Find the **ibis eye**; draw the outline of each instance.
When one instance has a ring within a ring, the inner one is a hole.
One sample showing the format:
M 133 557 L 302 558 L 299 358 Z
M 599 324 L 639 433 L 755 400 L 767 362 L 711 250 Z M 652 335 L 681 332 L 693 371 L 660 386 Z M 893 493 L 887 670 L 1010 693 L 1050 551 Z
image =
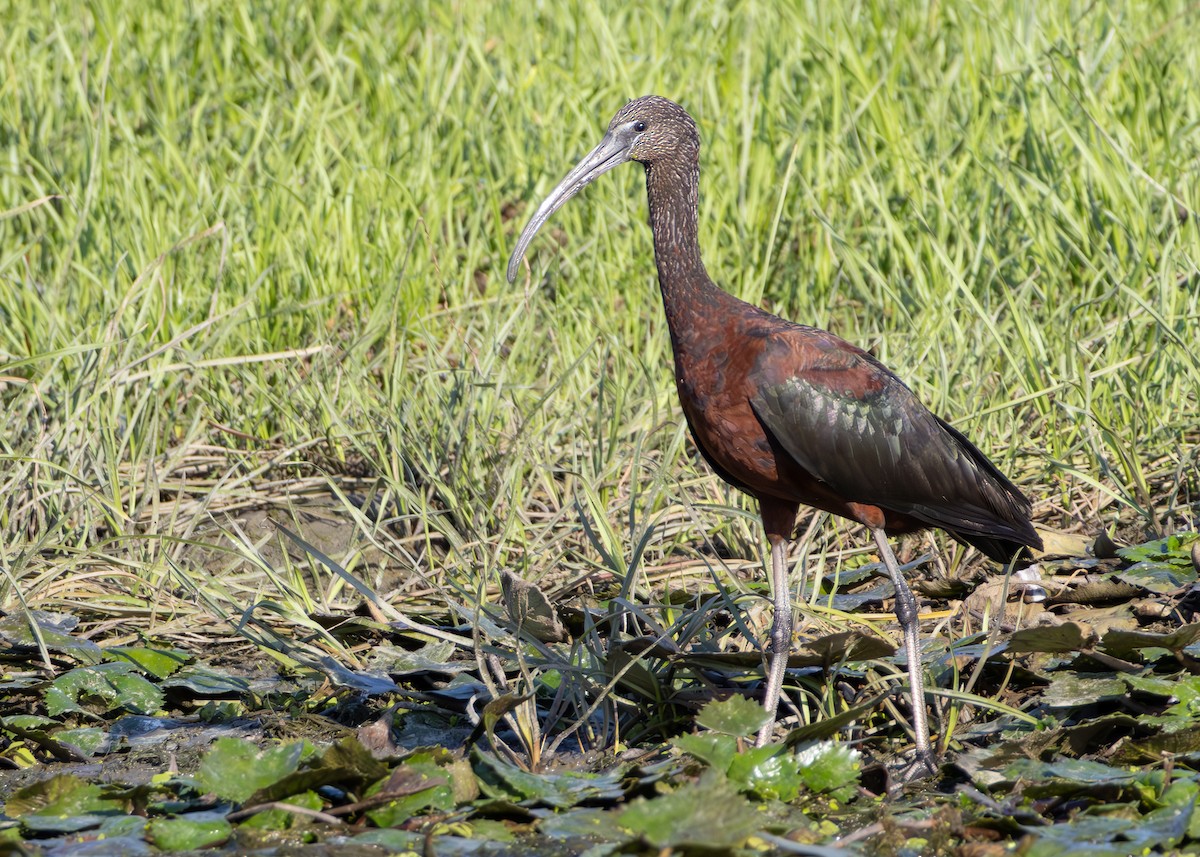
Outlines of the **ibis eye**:
M 646 130 L 646 123 L 642 121 L 638 121 L 633 124 L 634 131 L 640 133 Z

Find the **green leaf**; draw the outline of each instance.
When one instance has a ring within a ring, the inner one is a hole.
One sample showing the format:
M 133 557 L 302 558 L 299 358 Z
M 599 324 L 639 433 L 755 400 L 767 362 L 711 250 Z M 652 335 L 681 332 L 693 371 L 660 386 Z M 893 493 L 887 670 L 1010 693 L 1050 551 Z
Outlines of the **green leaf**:
M 17 649 L 37 650 L 39 637 L 48 651 L 64 653 L 85 664 L 96 664 L 102 659 L 102 651 L 94 642 L 71 635 L 79 620 L 68 614 L 60 614 L 35 610 L 27 613 L 15 612 L 0 618 L 0 640 Z M 37 635 L 30 623 L 30 618 L 36 626 Z
M 696 724 L 713 731 L 739 737 L 748 737 L 757 733 L 769 720 L 770 716 L 762 706 L 741 695 L 735 695 L 723 700 L 713 701 L 706 705 L 696 717 Z
M 185 851 L 211 847 L 225 843 L 232 835 L 233 831 L 232 824 L 222 817 L 193 818 L 186 816 L 175 818 L 156 818 L 146 824 L 146 836 L 159 850 L 168 852 Z
M 1057 625 L 1045 625 L 1023 628 L 1011 633 L 1007 650 L 1012 653 L 1034 652 L 1039 653 L 1063 653 L 1074 652 L 1090 647 L 1095 641 L 1095 634 L 1088 628 L 1075 622 L 1068 621 Z
M 201 762 L 196 778 L 203 788 L 222 798 L 237 802 L 244 801 L 257 791 L 296 771 L 304 749 L 302 741 L 263 750 L 245 740 L 234 738 L 221 738 L 214 743 Z
M 601 774 L 572 771 L 550 774 L 532 774 L 477 750 L 473 753 L 479 785 L 483 793 L 495 798 L 542 804 L 561 809 L 569 808 L 584 800 L 591 801 L 616 800 L 624 795 L 622 784 L 624 770 L 619 767 Z
M 1071 708 L 1093 704 L 1097 702 L 1121 699 L 1127 695 L 1128 690 L 1125 680 L 1113 677 L 1095 678 L 1072 674 L 1067 674 L 1054 679 L 1043 695 L 1043 704 L 1050 707 L 1066 707 Z
M 59 719 L 30 714 L 19 714 L 0 718 L 0 726 L 12 726 L 24 730 L 41 730 L 47 727 L 56 727 L 60 725 Z
M 1157 560 L 1140 561 L 1113 576 L 1117 579 L 1156 594 L 1164 594 L 1175 591 L 1184 585 L 1195 582 L 1197 575 L 1191 568 L 1190 557 L 1186 569 L 1178 564 Z
M 1134 656 L 1137 651 L 1148 649 L 1163 649 L 1173 652 L 1179 652 L 1200 641 L 1200 623 L 1190 623 L 1164 633 L 1141 630 L 1131 631 L 1115 629 L 1106 632 L 1100 642 L 1100 648 L 1110 654 L 1127 659 Z
M 382 829 L 380 830 L 368 830 L 354 837 L 353 842 L 358 846 L 378 846 L 384 849 L 386 853 L 394 853 L 406 856 L 425 853 L 427 844 L 426 836 L 422 833 L 392 829 Z
M 48 713 L 53 717 L 68 711 L 83 712 L 90 707 L 97 707 L 105 713 L 120 708 L 139 714 L 153 714 L 161 709 L 164 698 L 162 691 L 136 672 L 136 668 L 130 663 L 103 663 L 74 669 L 55 679 L 45 698 Z
M 683 751 L 706 763 L 712 768 L 722 773 L 727 773 L 732 762 L 738 751 L 737 746 L 738 739 L 732 736 L 713 732 L 700 733 L 702 734 L 681 735 L 671 739 L 671 743 Z
M 336 768 L 345 768 L 351 770 L 365 783 L 373 782 L 387 776 L 389 771 L 388 766 L 374 757 L 355 736 L 347 736 L 330 746 L 322 756 L 320 764 L 325 767 Z
M 1185 533 L 1183 534 L 1174 534 L 1165 538 L 1153 540 L 1139 545 L 1117 549 L 1118 556 L 1132 563 L 1155 561 L 1167 562 L 1182 567 L 1191 566 L 1189 546 L 1200 537 L 1195 533 Z
M 396 799 L 385 805 L 368 811 L 367 816 L 378 827 L 393 827 L 402 824 L 420 811 L 429 808 L 442 811 L 453 809 L 456 805 L 454 791 L 449 781 L 449 775 L 438 766 L 426 763 L 400 765 L 386 780 L 366 791 L 368 797 L 384 793 L 397 793 Z
M 728 774 L 731 781 L 762 799 L 772 799 L 785 802 L 793 800 L 799 793 L 805 782 L 800 775 L 801 758 L 779 745 L 748 749 L 736 757 L 730 766 Z M 832 791 L 823 787 L 820 791 Z
M 31 815 L 58 816 L 78 816 L 90 814 L 124 811 L 123 802 L 101 798 L 102 789 L 101 785 L 91 784 L 73 775 L 61 774 L 19 789 L 10 796 L 5 805 L 5 814 L 15 818 Z
M 807 788 L 816 793 L 828 793 L 842 800 L 846 800 L 857 784 L 861 765 L 861 754 L 843 743 L 823 742 L 800 748 L 796 754 L 797 772 Z
M 1018 759 L 1004 768 L 1003 774 L 1008 782 L 1023 781 L 1027 783 L 1025 794 L 1037 797 L 1056 795 L 1070 795 L 1096 787 L 1102 787 L 1105 794 L 1114 786 L 1129 786 L 1135 784 L 1140 771 L 1113 767 L 1100 762 L 1084 759 L 1062 759 L 1052 762 L 1044 762 L 1033 759 Z
M 671 793 L 650 799 L 636 798 L 620 813 L 618 821 L 621 826 L 656 848 L 703 848 L 708 850 L 729 849 L 739 847 L 766 822 L 765 817 L 720 773 L 709 769 L 697 782 L 686 784 Z
M 143 647 L 117 646 L 104 649 L 105 660 L 110 661 L 132 663 L 145 672 L 159 679 L 169 677 L 193 658 L 180 650 L 166 650 Z
M 274 808 L 255 814 L 241 823 L 242 827 L 266 830 L 284 830 L 312 822 L 311 816 L 291 811 L 285 808 Z M 306 791 L 301 793 L 291 795 L 280 802 L 293 806 L 318 811 L 324 807 L 324 801 L 315 791 Z
M 110 736 L 107 730 L 96 727 L 86 727 L 55 732 L 53 736 L 55 740 L 68 744 L 78 749 L 86 755 L 93 756 L 107 749 L 110 742 Z
M 395 676 L 400 675 L 406 676 L 433 673 L 454 675 L 469 669 L 473 666 L 473 662 L 452 660 L 456 647 L 454 643 L 447 641 L 428 642 L 420 649 L 414 651 L 394 646 L 375 646 L 366 661 L 366 668 Z
M 161 683 L 163 689 L 186 690 L 196 696 L 209 697 L 237 697 L 252 691 L 251 681 L 243 677 L 230 675 L 206 666 L 192 665 L 183 668 Z
M 552 839 L 570 839 L 576 837 L 588 837 L 592 841 L 607 841 L 627 839 L 627 835 L 620 829 L 619 822 L 620 812 L 606 809 L 577 807 L 569 812 L 554 813 L 539 820 L 537 826 L 539 832 Z

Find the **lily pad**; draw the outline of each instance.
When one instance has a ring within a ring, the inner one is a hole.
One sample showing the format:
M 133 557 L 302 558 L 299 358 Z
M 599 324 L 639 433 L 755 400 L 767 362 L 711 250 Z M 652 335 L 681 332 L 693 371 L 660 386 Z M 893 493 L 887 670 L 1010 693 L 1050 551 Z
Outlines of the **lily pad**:
M 437 641 L 428 643 L 418 650 L 413 651 L 394 646 L 377 646 L 365 663 L 371 670 L 396 676 L 408 676 L 432 673 L 447 675 L 454 675 L 471 668 L 473 663 L 451 660 L 457 647 L 450 641 Z
M 1200 640 L 1200 623 L 1192 623 L 1178 628 L 1168 633 L 1157 633 L 1146 631 L 1111 630 L 1104 634 L 1098 646 L 1105 651 L 1118 657 L 1127 658 L 1134 656 L 1138 651 L 1145 649 L 1159 648 L 1174 652 L 1180 652 Z
M 217 698 L 226 697 L 239 697 L 253 690 L 253 683 L 245 677 L 237 676 L 202 665 L 192 665 L 179 670 L 160 684 L 163 688 L 175 690 L 185 690 L 196 696 Z
M 162 707 L 164 696 L 161 690 L 142 676 L 131 663 L 102 663 L 71 670 L 55 679 L 45 696 L 46 710 L 53 717 L 68 711 L 84 713 L 90 708 L 98 707 L 103 712 L 121 709 L 140 714 L 152 714 Z
M 1114 578 L 1156 594 L 1166 594 L 1179 589 L 1183 586 L 1195 582 L 1197 578 L 1195 571 L 1190 568 L 1190 558 L 1186 570 L 1175 564 L 1154 560 L 1139 562 L 1116 574 Z
M 367 791 L 366 797 L 394 795 L 394 799 L 390 802 L 367 812 L 367 817 L 377 826 L 383 828 L 399 826 L 422 810 L 430 809 L 444 811 L 452 810 L 457 803 L 447 774 L 437 766 L 429 763 L 403 764 L 394 770 L 388 778 Z
M 1124 698 L 1128 690 L 1125 680 L 1113 677 L 1096 678 L 1070 673 L 1055 678 L 1044 692 L 1043 703 L 1050 707 L 1073 708 L 1105 701 L 1111 701 Z
M 71 634 L 79 621 L 71 615 L 36 610 L 27 612 L 14 612 L 0 618 L 0 640 L 19 650 L 37 651 L 40 641 L 49 651 L 67 654 L 86 664 L 98 664 L 103 658 L 102 650 L 92 641 L 76 637 Z
M 224 843 L 232 836 L 232 825 L 224 817 L 214 817 L 207 813 L 198 813 L 174 818 L 155 818 L 146 824 L 146 837 L 160 850 L 169 852 L 186 851 L 214 846 Z
M 3 813 L 14 818 L 36 815 L 51 818 L 76 818 L 101 813 L 124 812 L 124 805 L 119 802 L 103 798 L 101 785 L 88 783 L 74 775 L 60 774 L 17 790 L 8 799 Z M 79 826 L 75 827 L 60 829 L 84 829 Z
M 1012 633 L 1009 639 L 1008 651 L 1013 654 L 1026 652 L 1047 653 L 1063 653 L 1074 652 L 1091 647 L 1096 638 L 1091 628 L 1075 622 L 1064 622 L 1056 625 L 1044 625 L 1020 629 Z
M 1152 561 L 1166 562 L 1182 568 L 1191 565 L 1190 545 L 1200 537 L 1198 533 L 1185 533 L 1181 534 L 1173 534 L 1164 538 L 1152 540 L 1142 544 L 1118 549 L 1117 553 L 1121 558 L 1133 563 Z
M 145 672 L 159 679 L 167 678 L 193 659 L 180 650 L 168 650 L 143 647 L 117 646 L 103 649 L 105 660 L 131 663 L 139 667 Z
M 637 797 L 619 815 L 618 824 L 655 848 L 664 849 L 700 848 L 709 850 L 730 849 L 740 846 L 764 824 L 761 814 L 721 773 L 709 770 L 696 782 L 686 784 L 667 794 L 650 799 Z
M 261 789 L 296 771 L 305 746 L 299 742 L 262 750 L 248 741 L 234 738 L 221 738 L 214 743 L 202 760 L 196 777 L 201 786 L 219 797 L 237 802 L 242 802 Z
M 571 771 L 552 773 L 532 774 L 485 753 L 475 751 L 474 756 L 480 786 L 484 794 L 494 798 L 509 798 L 521 803 L 537 804 L 563 809 L 574 806 L 582 801 L 615 800 L 624 796 L 623 780 L 625 771 L 619 766 L 603 774 Z

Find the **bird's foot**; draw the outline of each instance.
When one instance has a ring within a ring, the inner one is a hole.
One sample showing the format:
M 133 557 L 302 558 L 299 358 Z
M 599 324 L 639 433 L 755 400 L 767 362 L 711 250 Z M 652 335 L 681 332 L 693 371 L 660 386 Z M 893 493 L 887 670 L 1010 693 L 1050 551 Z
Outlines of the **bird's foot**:
M 932 752 L 921 752 L 917 751 L 912 757 L 898 761 L 895 767 L 889 766 L 892 782 L 889 791 L 895 791 L 907 785 L 936 775 L 938 771 L 937 761 Z

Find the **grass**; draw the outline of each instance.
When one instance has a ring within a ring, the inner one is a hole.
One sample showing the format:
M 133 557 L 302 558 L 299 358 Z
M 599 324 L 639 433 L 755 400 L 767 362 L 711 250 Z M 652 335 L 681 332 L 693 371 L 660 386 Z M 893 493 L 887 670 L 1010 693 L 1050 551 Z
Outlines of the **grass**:
M 667 333 L 656 289 L 639 170 L 615 172 L 560 213 L 530 251 L 531 275 L 510 288 L 502 269 L 529 208 L 597 140 L 612 113 L 630 97 L 660 91 L 695 114 L 702 133 L 701 237 L 711 274 L 734 293 L 870 348 L 1023 485 L 1045 526 L 1083 535 L 1197 528 L 1200 286 L 1200 55 L 1193 48 L 1197 11 L 1186 4 L 818 4 L 631 4 L 615 13 L 598 4 L 406 4 L 402 11 L 353 0 L 298 11 L 289 5 L 96 3 L 11 3 L 0 40 L 0 438 L 0 605 L 74 612 L 111 638 L 229 635 L 251 605 L 271 605 L 271 628 L 359 660 L 314 630 L 312 614 L 350 612 L 366 592 L 406 617 L 463 616 L 498 597 L 500 571 L 511 570 L 563 601 L 610 581 L 635 602 L 678 588 L 760 593 L 761 534 L 752 507 L 713 476 L 695 454 L 673 396 Z M 315 509 L 329 512 L 352 535 L 299 551 L 271 528 L 247 529 L 248 510 L 273 509 L 304 535 Z M 805 555 L 853 565 L 864 540 L 843 525 L 802 523 Z

